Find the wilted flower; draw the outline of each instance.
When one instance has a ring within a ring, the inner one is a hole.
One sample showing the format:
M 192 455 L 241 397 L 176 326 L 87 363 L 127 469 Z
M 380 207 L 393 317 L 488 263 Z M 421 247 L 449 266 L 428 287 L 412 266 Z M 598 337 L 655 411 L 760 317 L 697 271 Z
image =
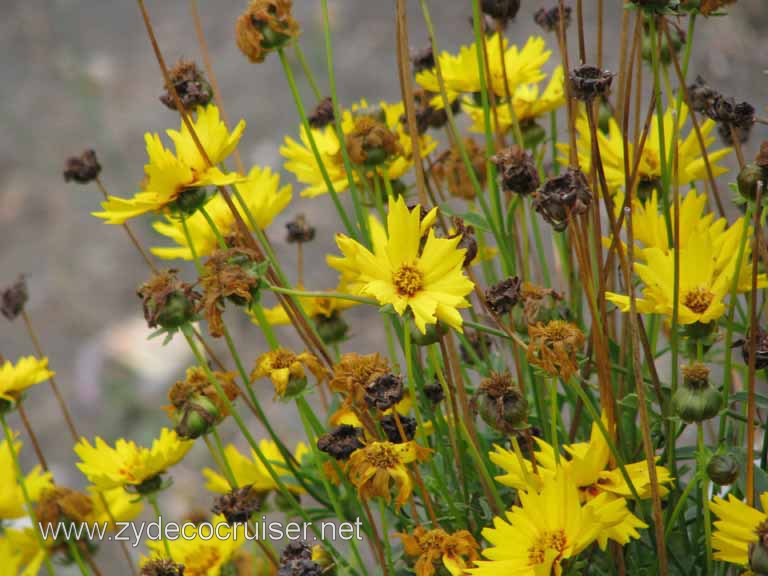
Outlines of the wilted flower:
M 330 390 L 343 394 L 350 403 L 359 405 L 364 401 L 365 391 L 369 385 L 390 372 L 388 360 L 377 353 L 365 355 L 361 355 L 354 353 L 347 353 L 342 356 L 340 361 L 333 368 L 333 373 L 329 383 Z
M 569 76 L 573 96 L 578 99 L 585 102 L 590 102 L 599 97 L 604 97 L 608 95 L 613 79 L 613 75 L 609 71 L 603 70 L 595 66 L 584 64 L 572 70 Z
M 504 433 L 510 433 L 525 426 L 528 415 L 528 402 L 513 380 L 509 371 L 501 373 L 492 372 L 488 378 L 484 378 L 472 402 L 474 407 L 489 426 Z
M 411 51 L 411 59 L 413 66 L 414 75 L 426 70 L 432 70 L 435 66 L 435 59 L 433 49 L 431 44 L 421 49 Z
M 201 368 L 196 366 L 188 369 L 184 380 L 177 381 L 171 388 L 168 395 L 170 403 L 169 412 L 176 423 L 176 431 L 182 438 L 193 439 L 206 433 L 228 415 L 228 410 L 226 404 L 208 378 L 206 372 Z M 213 375 L 221 386 L 227 399 L 231 402 L 235 400 L 239 394 L 239 390 L 235 382 L 235 374 L 231 372 L 221 372 L 215 371 Z
M 238 19 L 236 25 L 236 39 L 238 47 L 249 60 L 254 63 L 262 63 L 269 53 L 281 47 L 292 38 L 298 37 L 300 31 L 298 22 L 292 16 L 292 0 L 251 0 L 247 9 Z
M 467 573 L 466 571 L 479 557 L 478 553 L 480 546 L 468 530 L 461 530 L 450 534 L 441 529 L 428 530 L 421 526 L 417 526 L 412 534 L 404 533 L 397 534 L 403 542 L 404 551 L 407 555 L 416 559 L 414 569 L 416 576 L 432 576 L 437 573 L 442 565 L 452 576 L 460 576 Z
M 66 182 L 74 181 L 80 184 L 86 184 L 98 178 L 102 168 L 98 161 L 94 150 L 88 149 L 83 152 L 80 156 L 74 156 L 67 159 L 63 175 Z
M 15 282 L 0 292 L 0 312 L 7 320 L 12 321 L 21 314 L 28 299 L 28 291 L 26 282 L 23 276 L 19 276 L 16 282 Z
M 318 382 L 322 382 L 328 377 L 328 373 L 317 357 L 308 352 L 298 354 L 283 348 L 279 348 L 263 354 L 257 359 L 255 367 L 251 374 L 252 380 L 264 377 L 269 377 L 274 385 L 276 396 L 282 398 L 289 398 L 303 391 L 307 384 L 306 369 L 314 375 Z
M 452 196 L 469 200 L 475 198 L 476 190 L 461 154 L 456 146 L 446 150 L 439 155 L 432 166 L 432 174 L 438 182 L 446 187 Z M 487 177 L 485 153 L 472 138 L 465 138 L 464 147 L 471 164 L 476 179 L 482 190 L 485 186 Z
M 319 102 L 308 118 L 309 124 L 313 129 L 320 129 L 325 127 L 334 123 L 335 119 L 334 113 L 333 102 L 330 97 L 326 97 Z
M 500 151 L 490 159 L 497 166 L 503 189 L 507 192 L 526 196 L 536 191 L 540 184 L 539 176 L 532 155 L 516 144 L 508 148 Z
M 313 560 L 313 550 L 306 544 L 302 542 L 290 542 L 283 551 L 280 557 L 280 565 L 276 576 L 323 576 L 323 569 L 318 563 Z
M 286 223 L 287 235 L 285 240 L 289 243 L 307 243 L 313 240 L 316 232 L 314 227 L 309 224 L 304 214 L 298 214 L 294 219 Z
M 346 143 L 351 161 L 357 165 L 375 166 L 386 162 L 389 157 L 403 153 L 398 141 L 399 135 L 393 132 L 383 123 L 371 116 L 363 116 L 356 117 L 353 131 L 346 136 Z
M 417 427 L 417 420 L 413 417 L 402 415 L 396 412 L 392 412 L 382 417 L 380 423 L 385 435 L 390 442 L 397 444 L 413 440 Z
M 181 59 L 169 72 L 170 82 L 177 94 L 185 110 L 193 110 L 200 106 L 207 106 L 213 98 L 213 89 L 194 61 Z M 176 101 L 169 86 L 166 86 L 166 90 L 160 97 L 161 102 L 172 111 L 177 109 Z
M 344 461 L 356 450 L 363 448 L 364 433 L 363 429 L 347 424 L 343 424 L 336 427 L 329 432 L 324 434 L 318 438 L 317 445 L 319 450 L 328 454 L 337 460 Z
M 141 568 L 141 576 L 184 576 L 184 567 L 182 564 L 178 564 L 169 559 L 156 558 L 143 564 Z
M 583 348 L 585 343 L 585 337 L 583 333 L 576 325 L 560 320 L 554 320 L 545 325 L 539 323 L 528 326 L 530 340 L 528 346 L 527 359 L 533 365 L 539 367 L 552 376 L 558 376 L 566 381 L 578 370 L 577 355 Z
M 521 289 L 522 283 L 519 277 L 515 276 L 511 276 L 492 286 L 485 291 L 485 302 L 491 312 L 499 316 L 503 316 L 510 313 L 513 308 L 521 301 Z
M 577 168 L 569 168 L 562 175 L 551 178 L 545 182 L 542 188 L 534 195 L 533 206 L 536 211 L 541 214 L 545 221 L 551 224 L 556 231 L 564 231 L 572 217 L 586 213 L 592 201 L 592 195 L 585 175 Z
M 393 407 L 403 399 L 404 390 L 402 377 L 389 373 L 377 377 L 366 385 L 365 390 L 365 400 L 369 407 L 377 409 L 381 411 L 385 411 Z
M 235 488 L 228 493 L 220 496 L 217 498 L 212 509 L 213 514 L 222 514 L 230 524 L 243 524 L 248 522 L 252 515 L 261 508 L 264 498 L 264 494 L 256 491 L 249 484 L 240 488 Z
M 137 292 L 142 301 L 145 320 L 150 328 L 161 327 L 168 330 L 176 329 L 192 321 L 195 317 L 196 302 L 200 299 L 200 295 L 191 286 L 178 279 L 176 270 L 168 270 L 157 273 L 147 282 L 141 286 Z
M 534 15 L 534 22 L 544 30 L 548 32 L 558 32 L 560 28 L 560 17 L 561 13 L 558 5 L 548 9 L 542 8 L 536 11 Z M 569 6 L 564 6 L 564 27 L 567 29 L 570 24 L 572 8 Z

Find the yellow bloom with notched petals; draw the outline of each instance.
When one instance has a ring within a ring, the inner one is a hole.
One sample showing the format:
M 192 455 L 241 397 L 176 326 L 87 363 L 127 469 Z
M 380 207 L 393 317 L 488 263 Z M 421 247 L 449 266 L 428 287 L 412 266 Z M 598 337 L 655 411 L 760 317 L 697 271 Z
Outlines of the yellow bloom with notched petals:
M 610 118 L 608 134 L 598 130 L 597 138 L 606 179 L 609 189 L 615 192 L 625 187 L 625 165 L 623 136 L 616 119 Z M 686 137 L 678 136 L 678 185 L 685 185 L 708 178 L 706 166 L 695 131 L 691 129 Z M 651 120 L 649 133 L 642 151 L 638 168 L 639 183 L 652 183 L 661 179 L 661 142 L 656 114 Z M 588 174 L 591 164 L 591 136 L 586 116 L 582 115 L 575 121 L 578 134 L 577 147 L 580 167 Z M 668 108 L 663 117 L 666 155 L 673 149 L 674 123 L 674 109 Z M 708 151 L 708 157 L 714 177 L 724 173 L 729 170 L 717 163 L 731 152 L 731 147 Z M 716 139 L 710 135 L 716 124 L 713 120 L 707 119 L 699 127 L 706 147 L 710 147 Z M 561 142 L 557 146 L 562 155 L 561 161 L 568 163 L 569 145 Z M 689 109 L 683 105 L 681 111 L 678 128 L 684 127 Z M 634 161 L 634 146 L 630 143 L 628 148 L 631 166 Z
M 103 491 L 118 487 L 137 486 L 160 475 L 183 459 L 194 443 L 180 439 L 174 430 L 163 428 L 158 438 L 154 440 L 150 449 L 121 438 L 117 440 L 114 449 L 98 436 L 93 444 L 83 437 L 73 449 L 82 461 L 76 465 L 97 490 Z
M 197 116 L 193 123 L 194 128 L 200 142 L 208 157 L 210 164 L 201 155 L 190 132 L 183 122 L 180 131 L 168 130 L 167 134 L 175 145 L 175 154 L 164 146 L 158 134 L 145 134 L 145 140 L 149 162 L 145 166 L 146 182 L 141 191 L 129 199 L 110 196 L 102 205 L 103 211 L 92 213 L 110 224 L 122 224 L 131 218 L 150 212 L 163 212 L 187 190 L 201 187 L 230 185 L 243 179 L 239 174 L 225 174 L 217 166 L 227 158 L 236 147 L 245 128 L 245 122 L 241 121 L 231 133 L 221 119 L 218 108 L 214 105 L 197 108 Z
M 7 360 L 0 365 L 0 399 L 11 402 L 15 402 L 26 389 L 36 384 L 38 384 L 52 377 L 56 374 L 48 369 L 48 358 L 38 359 L 32 356 L 21 357 L 15 365 Z
M 278 485 L 269 473 L 268 469 L 259 458 L 256 452 L 252 448 L 250 458 L 242 453 L 233 445 L 229 444 L 225 449 L 225 453 L 238 486 L 250 485 L 255 492 L 264 493 L 278 489 Z M 289 490 L 297 495 L 305 492 L 290 475 L 289 469 L 279 448 L 273 441 L 262 439 L 259 443 L 259 448 L 267 461 Z M 207 480 L 206 489 L 219 494 L 226 494 L 232 489 L 226 478 L 210 468 L 204 468 L 203 474 Z M 306 444 L 299 442 L 294 452 L 295 461 L 300 464 L 303 457 L 310 452 Z
M 437 238 L 433 229 L 424 225 L 424 221 L 434 220 L 434 209 L 422 221 L 419 204 L 410 211 L 402 198 L 390 200 L 386 234 L 381 227 L 371 230 L 373 252 L 345 235 L 338 234 L 335 240 L 344 257 L 328 257 L 328 264 L 341 272 L 350 289 L 362 295 L 372 296 L 382 305 L 391 304 L 400 316 L 410 309 L 418 329 L 425 334 L 427 324 L 434 324 L 439 320 L 459 331 L 462 331 L 462 319 L 458 309 L 470 306 L 465 297 L 472 291 L 474 284 L 463 274 L 463 262 L 466 250 L 457 248 L 461 238 Z M 428 237 L 422 249 L 421 241 L 425 231 Z
M 717 496 L 709 503 L 710 510 L 720 519 L 714 521 L 715 530 L 712 536 L 712 544 L 715 559 L 743 566 L 749 565 L 749 547 L 768 534 L 768 515 L 748 505 L 744 502 L 729 494 L 727 500 Z M 763 510 L 768 510 L 768 492 L 763 492 L 760 497 L 760 503 Z
M 280 186 L 280 176 L 269 169 L 254 166 L 246 177 L 245 181 L 235 184 L 257 226 L 263 230 L 271 225 L 275 217 L 287 207 L 292 198 L 291 185 Z M 150 252 L 163 259 L 176 259 L 193 260 L 193 255 L 186 237 L 182 223 L 177 219 L 167 216 L 165 220 L 153 223 L 153 228 L 159 233 L 176 243 L 176 247 L 153 247 Z M 215 233 L 203 214 L 198 211 L 187 218 L 186 222 L 193 245 L 198 256 L 207 257 L 219 247 Z M 237 232 L 237 225 L 234 215 L 221 195 L 216 195 L 204 207 L 220 232 L 225 238 Z M 249 230 L 253 230 L 250 219 L 238 200 L 232 199 L 239 213 Z
M 91 488 L 92 500 L 94 506 L 92 512 L 90 521 L 109 525 L 110 529 L 117 529 L 115 523 L 132 521 L 140 515 L 144 507 L 144 503 L 143 499 L 137 499 L 135 494 L 131 494 L 122 487 L 119 487 L 99 492 Z
M 257 359 L 256 366 L 250 375 L 252 380 L 264 377 L 269 377 L 275 388 L 276 395 L 281 398 L 290 392 L 306 385 L 306 370 L 310 371 L 320 383 L 328 377 L 328 372 L 316 356 L 307 352 L 296 354 L 289 350 L 283 348 L 279 348 L 263 354 Z
M 26 516 L 27 512 L 22 491 L 14 473 L 14 460 L 8 442 L 4 441 L 0 445 L 0 470 L 4 470 L 0 477 L 0 521 L 17 519 Z M 42 494 L 53 485 L 51 472 L 44 472 L 40 466 L 35 466 L 24 478 L 25 487 L 32 502 L 37 502 Z M 22 442 L 14 440 L 13 446 L 15 453 L 19 454 L 22 446 Z
M 601 533 L 621 523 L 627 513 L 625 500 L 620 498 L 611 501 L 605 493 L 588 502 L 582 504 L 576 487 L 564 473 L 560 472 L 555 476 L 544 480 L 540 491 L 519 491 L 521 506 L 514 506 L 506 515 L 506 519 L 494 517 L 494 527 L 483 529 L 483 536 L 492 545 L 481 553 L 488 561 L 476 561 L 477 568 L 469 569 L 466 573 L 481 576 L 496 576 L 500 574 L 513 574 L 517 576 L 561 576 L 563 572 L 562 563 L 577 556 L 594 542 L 600 539 Z M 634 529 L 623 534 L 622 544 L 640 536 Z

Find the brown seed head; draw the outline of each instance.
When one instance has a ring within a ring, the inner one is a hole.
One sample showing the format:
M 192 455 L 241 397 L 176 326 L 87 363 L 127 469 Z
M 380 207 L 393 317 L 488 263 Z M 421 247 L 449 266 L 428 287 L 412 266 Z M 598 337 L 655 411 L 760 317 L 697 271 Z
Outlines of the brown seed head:
M 187 369 L 185 380 L 176 381 L 169 391 L 168 398 L 173 409 L 180 410 L 196 397 L 203 396 L 213 403 L 223 417 L 229 414 L 226 405 L 209 379 L 203 368 L 195 366 Z M 228 400 L 232 403 L 239 395 L 239 390 L 235 378 L 235 373 L 231 372 L 213 371 L 214 376 L 221 386 Z
M 734 126 L 736 128 L 747 130 L 751 128 L 755 122 L 755 108 L 747 102 L 736 102 L 734 98 L 725 97 L 721 95 L 715 96 L 706 112 L 709 117 L 717 122 Z
M 99 175 L 101 171 L 101 166 L 99 163 L 94 150 L 88 149 L 78 156 L 74 156 L 67 159 L 63 173 L 63 176 L 66 182 L 74 181 L 80 184 L 86 184 L 96 179 Z
M 566 229 L 570 220 L 574 216 L 586 213 L 592 201 L 592 195 L 585 175 L 577 168 L 570 168 L 559 176 L 550 178 L 534 196 L 533 207 L 556 231 L 562 231 Z
M 355 119 L 355 128 L 350 134 L 346 135 L 346 142 L 350 158 L 353 163 L 361 165 L 378 165 L 395 155 L 402 154 L 402 148 L 398 141 L 398 135 L 389 130 L 382 122 L 370 116 L 361 116 Z
M 432 173 L 434 177 L 441 185 L 446 186 L 452 196 L 469 200 L 475 198 L 476 190 L 458 147 L 453 147 L 446 150 L 438 156 L 432 168 Z M 484 188 L 487 179 L 486 164 L 486 157 L 484 152 L 473 138 L 466 138 L 464 142 L 465 150 L 470 160 L 474 173 L 482 188 Z
M 141 576 L 184 576 L 184 565 L 175 563 L 169 559 L 164 559 L 156 558 L 144 564 L 141 569 Z
M 540 184 L 539 176 L 532 155 L 516 144 L 508 148 L 500 151 L 495 155 L 491 157 L 491 161 L 497 166 L 503 189 L 507 192 L 523 196 L 531 194 L 536 191 Z
M 560 28 L 560 17 L 561 13 L 558 5 L 548 9 L 542 8 L 536 11 L 534 15 L 534 22 L 538 25 L 545 31 L 550 32 L 558 32 Z M 566 30 L 570 24 L 572 8 L 569 6 L 564 6 L 564 23 Z
M 604 99 L 609 93 L 613 78 L 613 74 L 606 70 L 590 65 L 584 64 L 572 70 L 569 75 L 573 97 L 584 102 L 590 102 L 599 97 Z
M 513 308 L 521 301 L 521 289 L 522 283 L 519 277 L 515 276 L 511 276 L 487 289 L 485 293 L 485 301 L 490 311 L 499 316 L 503 316 L 510 313 Z
M 692 363 L 681 368 L 685 385 L 692 388 L 699 389 L 706 388 L 709 384 L 709 379 L 710 371 L 708 367 L 701 363 Z
M 308 243 L 314 239 L 316 231 L 314 227 L 309 224 L 304 214 L 297 214 L 294 219 L 286 223 L 286 227 L 287 231 L 286 240 L 289 243 Z
M 394 374 L 390 373 L 378 377 L 367 385 L 365 389 L 365 399 L 369 407 L 374 407 L 381 411 L 386 411 L 394 406 L 403 399 L 404 389 L 402 377 Z
M 334 366 L 333 375 L 329 384 L 331 390 L 343 394 L 350 403 L 360 406 L 364 399 L 366 388 L 378 378 L 389 373 L 389 365 L 387 360 L 378 354 L 361 355 L 354 353 L 347 353 L 342 356 L 340 362 Z
M 452 222 L 455 232 L 447 237 L 450 238 L 462 237 L 457 248 L 466 250 L 463 266 L 466 267 L 470 265 L 478 255 L 478 245 L 475 236 L 475 230 L 473 226 L 467 225 L 461 217 L 453 216 Z
M 249 60 L 254 63 L 262 63 L 269 53 L 283 45 L 291 38 L 297 37 L 300 31 L 298 23 L 292 16 L 292 0 L 252 0 L 245 12 L 238 19 L 236 25 L 236 39 L 238 47 Z
M 335 119 L 333 104 L 331 97 L 326 97 L 320 101 L 312 113 L 309 115 L 308 120 L 311 127 L 317 129 L 323 128 L 334 123 Z
M 216 499 L 212 511 L 215 514 L 222 514 L 229 524 L 247 523 L 253 514 L 260 510 L 264 501 L 265 495 L 257 492 L 249 485 L 232 490 L 228 493 L 220 496 Z
M 207 106 L 213 98 L 213 89 L 202 72 L 193 61 L 180 59 L 170 71 L 170 85 L 174 87 L 185 110 L 193 110 L 200 106 Z M 165 86 L 166 91 L 160 96 L 160 101 L 171 110 L 177 110 L 176 102 L 169 84 Z
M 415 418 L 398 414 L 396 418 L 394 412 L 381 417 L 380 423 L 385 434 L 388 440 L 395 444 L 403 443 L 413 439 L 417 428 L 417 422 Z M 401 433 L 401 427 L 405 437 Z
M 312 560 L 312 549 L 304 543 L 300 542 L 290 542 L 283 551 L 280 558 L 280 565 L 276 576 L 320 576 L 324 573 L 322 567 Z
M 436 64 L 433 50 L 431 44 L 423 48 L 411 50 L 411 61 L 413 65 L 413 70 L 414 74 L 418 74 L 420 72 L 433 69 Z
M 167 329 L 176 328 L 190 321 L 194 316 L 195 303 L 200 299 L 200 294 L 193 290 L 192 286 L 178 279 L 176 270 L 171 269 L 157 273 L 147 282 L 140 287 L 137 292 L 142 301 L 144 316 L 150 328 L 154 328 L 160 326 Z
M 482 0 L 481 7 L 483 12 L 487 15 L 491 17 L 505 22 L 514 18 L 517 14 L 520 8 L 521 0 Z
M 363 447 L 364 433 L 363 429 L 351 425 L 343 424 L 324 434 L 318 438 L 317 445 L 319 450 L 328 454 L 337 460 L 344 461 L 348 459 L 353 452 Z
M 527 357 L 530 363 L 539 367 L 552 376 L 560 376 L 565 382 L 578 370 L 577 355 L 583 348 L 586 340 L 582 331 L 576 325 L 560 320 L 554 320 L 545 325 L 541 323 L 529 325 L 528 328 L 530 341 L 529 341 Z
M 23 276 L 20 275 L 16 282 L 2 290 L 0 294 L 0 312 L 7 320 L 12 321 L 22 313 L 25 305 L 28 300 L 28 291 L 26 282 Z

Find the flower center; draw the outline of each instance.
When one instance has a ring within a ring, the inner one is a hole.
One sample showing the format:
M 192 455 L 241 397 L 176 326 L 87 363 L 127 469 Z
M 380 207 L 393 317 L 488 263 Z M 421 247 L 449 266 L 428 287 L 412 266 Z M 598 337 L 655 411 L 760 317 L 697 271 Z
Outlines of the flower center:
M 705 288 L 701 287 L 697 287 L 687 293 L 684 299 L 683 304 L 692 311 L 698 314 L 703 314 L 709 307 L 714 298 L 714 294 Z
M 564 530 L 555 530 L 557 531 L 545 532 L 541 534 L 538 541 L 529 548 L 528 553 L 529 566 L 540 564 L 544 562 L 547 550 L 553 550 L 557 552 L 556 562 L 560 560 L 567 545 L 567 539 Z
M 403 296 L 412 297 L 423 287 L 423 274 L 415 267 L 410 265 L 404 264 L 393 274 L 392 281 L 399 295 Z
M 396 453 L 389 447 L 384 445 L 370 447 L 367 451 L 367 455 L 366 459 L 371 466 L 381 469 L 387 469 L 396 467 L 400 462 Z
M 295 355 L 293 352 L 286 350 L 277 350 L 274 354 L 272 361 L 272 365 L 273 369 L 289 368 L 295 360 Z

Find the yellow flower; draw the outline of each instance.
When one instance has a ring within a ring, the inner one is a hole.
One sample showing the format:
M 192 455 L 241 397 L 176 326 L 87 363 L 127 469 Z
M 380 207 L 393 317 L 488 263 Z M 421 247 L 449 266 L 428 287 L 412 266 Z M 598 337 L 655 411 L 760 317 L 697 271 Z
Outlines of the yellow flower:
M 380 102 L 380 111 L 370 110 L 367 101 L 363 100 L 342 112 L 342 132 L 345 137 L 355 131 L 356 118 L 362 114 L 377 115 L 383 114 L 383 121 L 387 128 L 397 135 L 402 152 L 393 156 L 386 162 L 374 169 L 380 176 L 391 181 L 399 179 L 413 167 L 413 146 L 406 127 L 401 120 L 405 111 L 403 102 L 392 104 Z M 287 136 L 280 152 L 286 160 L 285 167 L 306 187 L 300 194 L 305 197 L 313 197 L 327 193 L 327 187 L 310 146 L 308 136 L 302 127 L 300 134 L 300 143 Z M 336 191 L 341 192 L 348 188 L 349 182 L 343 162 L 340 143 L 334 125 L 330 125 L 320 129 L 312 130 L 321 158 Z M 437 143 L 430 135 L 421 135 L 420 140 L 420 153 L 424 159 L 437 148 Z M 354 181 L 359 182 L 359 175 L 356 171 L 353 175 Z M 370 177 L 372 168 L 368 168 L 366 174 Z
M 112 522 L 129 522 L 139 516 L 143 510 L 144 504 L 143 499 L 137 499 L 136 495 L 128 493 L 123 487 L 119 487 L 100 492 L 91 488 L 93 506 L 92 517 L 91 522 L 108 523 L 112 529 L 116 528 Z
M 250 485 L 257 492 L 264 493 L 278 489 L 277 484 L 269 473 L 267 468 L 258 457 L 255 451 L 251 450 L 251 457 L 244 455 L 233 445 L 229 444 L 225 449 L 225 454 L 229 463 L 238 486 Z M 263 439 L 259 442 L 259 448 L 276 473 L 292 493 L 300 494 L 305 491 L 289 476 L 289 469 L 277 445 L 271 441 Z M 211 468 L 204 468 L 203 474 L 207 480 L 206 489 L 219 494 L 227 494 L 231 489 L 227 479 Z M 306 444 L 299 442 L 294 452 L 294 458 L 300 464 L 304 456 L 310 452 Z
M 104 219 L 110 224 L 122 224 L 127 220 L 145 213 L 164 211 L 187 190 L 208 186 L 230 185 L 243 179 L 239 174 L 224 174 L 217 166 L 227 158 L 237 146 L 245 126 L 242 120 L 231 133 L 220 119 L 219 110 L 215 105 L 197 108 L 197 117 L 193 124 L 196 133 L 210 161 L 210 166 L 200 154 L 186 125 L 182 122 L 181 131 L 168 130 L 167 134 L 175 145 L 176 154 L 165 148 L 158 134 L 146 134 L 145 139 L 149 163 L 145 165 L 146 182 L 142 190 L 129 199 L 110 196 L 102 205 L 103 211 L 92 213 L 97 217 Z
M 497 97 L 504 98 L 509 93 L 514 95 L 520 85 L 540 82 L 545 76 L 541 68 L 549 59 L 551 51 L 546 49 L 544 38 L 536 36 L 529 37 L 522 49 L 503 40 L 504 65 L 502 64 L 501 47 L 497 33 L 487 39 L 488 66 L 490 70 L 490 80 L 488 84 Z M 439 58 L 448 98 L 452 103 L 461 93 L 470 94 L 480 92 L 481 87 L 476 43 L 471 45 L 461 47 L 457 56 L 443 51 Z M 427 91 L 438 94 L 431 102 L 432 106 L 442 110 L 443 103 L 436 71 L 433 69 L 420 72 L 416 77 L 417 83 Z M 505 87 L 505 70 L 508 83 Z
M 45 549 L 41 548 L 33 527 L 21 530 L 13 529 L 5 529 L 0 535 L 0 557 L 2 561 L 0 565 L 0 576 L 37 576 L 40 572 L 46 553 Z
M 353 452 L 347 463 L 347 471 L 349 479 L 357 489 L 359 497 L 364 500 L 376 497 L 381 497 L 389 504 L 392 498 L 391 489 L 392 481 L 396 492 L 395 505 L 398 510 L 408 499 L 412 493 L 413 485 L 407 465 L 426 460 L 430 454 L 430 450 L 419 446 L 413 441 L 397 444 L 386 442 L 373 442 L 362 448 Z
M 229 525 L 222 515 L 218 515 L 198 528 L 185 523 L 183 537 L 167 541 L 170 551 L 170 559 L 184 567 L 183 572 L 185 576 L 219 576 L 230 562 L 234 560 L 235 555 L 245 541 L 245 529 L 242 525 L 234 527 Z M 152 554 L 152 558 L 142 558 L 141 565 L 145 565 L 153 559 L 168 558 L 164 543 L 159 540 L 151 540 L 146 543 Z
M 513 574 L 517 576 L 562 576 L 562 561 L 574 558 L 599 538 L 604 531 L 620 523 L 627 513 L 625 499 L 618 498 L 612 501 L 604 493 L 582 505 L 577 488 L 564 473 L 560 473 L 554 477 L 545 479 L 540 491 L 519 491 L 521 506 L 516 506 L 506 513 L 506 520 L 499 517 L 494 518 L 494 527 L 483 529 L 483 536 L 492 545 L 482 553 L 489 560 L 476 562 L 477 568 L 468 570 L 467 573 L 482 576 L 495 576 L 499 574 Z M 626 533 L 626 542 L 631 537 L 638 538 L 638 533 Z
M 730 291 L 735 271 L 737 255 L 735 250 L 725 255 L 725 259 L 721 261 L 712 238 L 708 231 L 699 229 L 693 233 L 686 247 L 680 250 L 680 263 L 678 303 L 678 320 L 680 324 L 709 323 L 721 317 L 726 309 L 724 299 Z M 671 318 L 675 299 L 674 288 L 674 252 L 652 247 L 644 251 L 645 263 L 636 262 L 633 268 L 645 285 L 642 296 L 637 298 L 637 310 L 642 313 L 661 314 Z M 624 313 L 630 310 L 630 296 L 607 292 L 605 298 L 618 306 Z M 758 279 L 758 287 L 768 286 L 768 280 L 764 276 Z
M 564 77 L 562 66 L 558 66 L 552 73 L 548 84 L 544 91 L 539 93 L 539 84 L 520 84 L 514 92 L 512 99 L 514 112 L 519 123 L 523 125 L 565 104 Z M 471 98 L 465 98 L 462 103 L 462 109 L 468 114 L 472 121 L 471 130 L 478 133 L 485 133 L 484 109 Z M 513 121 L 507 101 L 501 100 L 497 105 L 496 115 L 491 115 L 491 123 L 494 131 L 508 132 L 512 127 Z M 498 128 L 496 124 L 496 116 L 498 117 Z
M 715 531 L 712 536 L 712 543 L 715 559 L 744 566 L 749 565 L 749 549 L 750 545 L 758 542 L 764 535 L 768 534 L 768 514 L 751 507 L 729 493 L 727 501 L 717 495 L 709 505 L 711 510 L 719 519 L 714 522 Z M 768 491 L 760 495 L 760 503 L 763 510 L 768 510 Z
M 426 243 L 420 248 L 424 228 L 419 204 L 410 211 L 402 198 L 390 201 L 386 235 L 382 230 L 372 230 L 373 252 L 345 235 L 337 235 L 336 242 L 344 258 L 329 258 L 329 265 L 354 279 L 349 286 L 353 291 L 357 285 L 360 294 L 374 297 L 382 305 L 391 304 L 399 315 L 403 315 L 408 308 L 412 311 L 417 328 L 425 334 L 427 324 L 435 324 L 438 320 L 462 332 L 462 318 L 458 309 L 470 306 L 465 297 L 475 286 L 463 273 L 463 261 L 466 250 L 457 248 L 461 238 L 437 238 L 433 230 L 429 228 Z M 425 220 L 435 217 L 431 212 Z
M 246 180 L 235 185 L 246 204 L 258 227 L 263 230 L 269 227 L 277 215 L 284 210 L 292 199 L 291 185 L 280 186 L 280 176 L 269 169 L 254 166 L 249 173 Z M 175 247 L 153 247 L 150 252 L 163 259 L 177 259 L 192 260 L 193 256 L 187 241 L 182 224 L 178 219 L 166 216 L 165 220 L 153 223 L 153 228 L 159 233 L 176 243 Z M 186 222 L 196 252 L 199 257 L 210 256 L 218 247 L 217 239 L 209 223 L 200 212 L 195 212 Z M 234 215 L 221 195 L 217 195 L 205 205 L 206 210 L 220 232 L 225 238 L 238 232 Z M 251 222 L 239 202 L 233 197 L 233 201 L 248 229 L 252 230 Z
M 0 477 L 0 521 L 17 519 L 27 515 L 22 491 L 15 474 L 13 456 L 6 440 L 0 444 L 0 470 L 4 470 Z M 37 502 L 42 494 L 53 485 L 51 472 L 44 472 L 40 466 L 35 466 L 24 478 L 25 486 L 32 502 Z M 14 441 L 13 446 L 18 457 L 23 444 L 19 441 Z
M 479 545 L 469 531 L 463 530 L 450 534 L 441 529 L 426 530 L 423 526 L 417 526 L 412 534 L 402 533 L 397 534 L 402 540 L 405 553 L 409 556 L 417 558 L 414 568 L 416 576 L 433 576 L 437 571 L 436 566 L 442 565 L 453 576 L 462 576 L 478 557 L 477 552 Z
M 193 446 L 193 442 L 181 440 L 174 431 L 163 428 L 158 439 L 154 440 L 151 448 L 136 445 L 133 441 L 118 439 L 114 448 L 110 446 L 100 437 L 96 437 L 94 446 L 84 437 L 75 445 L 74 450 L 81 460 L 77 466 L 97 490 L 102 491 L 118 487 L 136 487 L 149 480 L 153 480 L 181 460 Z
M 34 385 L 43 382 L 56 374 L 48 369 L 48 358 L 37 359 L 33 356 L 21 357 L 15 365 L 7 360 L 0 366 L 0 400 L 5 400 L 9 402 L 15 402 L 24 390 Z
M 269 377 L 274 385 L 277 397 L 283 397 L 287 394 L 295 394 L 303 390 L 307 383 L 306 367 L 320 383 L 328 377 L 328 373 L 317 357 L 307 352 L 296 354 L 284 348 L 279 348 L 263 354 L 257 359 L 256 366 L 250 375 L 252 380 L 264 377 Z
M 603 495 L 606 502 L 632 497 L 632 492 L 619 469 L 609 469 L 610 449 L 597 424 L 593 423 L 589 442 L 563 446 L 569 457 L 560 459 L 561 467 L 578 489 L 581 501 L 586 502 Z M 552 446 L 537 437 L 538 450 L 536 454 L 537 472 L 534 474 L 532 462 L 524 460 L 526 470 L 524 471 L 515 453 L 497 445 L 489 455 L 491 461 L 504 470 L 506 474 L 495 477 L 499 483 L 521 490 L 540 489 L 545 480 L 556 477 L 559 469 Z M 627 509 L 622 521 L 600 533 L 598 541 L 604 549 L 608 538 L 624 544 L 628 534 L 634 534 L 637 529 L 646 526 Z M 646 462 L 641 461 L 624 466 L 640 499 L 651 498 L 650 479 Z M 656 468 L 661 497 L 669 493 L 665 484 L 670 484 L 673 480 L 668 470 L 660 465 Z
M 603 165 L 608 186 L 612 192 L 625 188 L 625 171 L 623 138 L 621 130 L 615 119 L 610 118 L 608 134 L 598 130 L 597 136 Z M 707 179 L 706 167 L 695 131 L 691 129 L 684 139 L 680 131 L 678 138 L 678 163 L 679 167 L 678 184 L 683 185 Z M 661 178 L 661 154 L 657 115 L 654 115 L 651 121 L 649 133 L 644 146 L 638 167 L 639 183 L 652 183 Z M 591 136 L 586 116 L 582 115 L 575 121 L 578 132 L 577 147 L 580 167 L 589 174 L 591 163 Z M 666 111 L 663 117 L 665 144 L 665 151 L 668 156 L 673 147 L 674 110 L 670 107 Z M 731 148 L 724 148 L 707 152 L 714 176 L 725 173 L 728 169 L 716 163 L 731 152 Z M 706 146 L 711 146 L 715 140 L 710 134 L 717 124 L 712 120 L 708 119 L 700 125 L 701 134 Z M 557 145 L 562 155 L 560 160 L 568 163 L 569 145 L 562 143 Z M 683 105 L 678 126 L 682 129 L 687 118 L 688 109 Z M 633 145 L 630 143 L 628 148 L 631 166 L 635 155 Z

